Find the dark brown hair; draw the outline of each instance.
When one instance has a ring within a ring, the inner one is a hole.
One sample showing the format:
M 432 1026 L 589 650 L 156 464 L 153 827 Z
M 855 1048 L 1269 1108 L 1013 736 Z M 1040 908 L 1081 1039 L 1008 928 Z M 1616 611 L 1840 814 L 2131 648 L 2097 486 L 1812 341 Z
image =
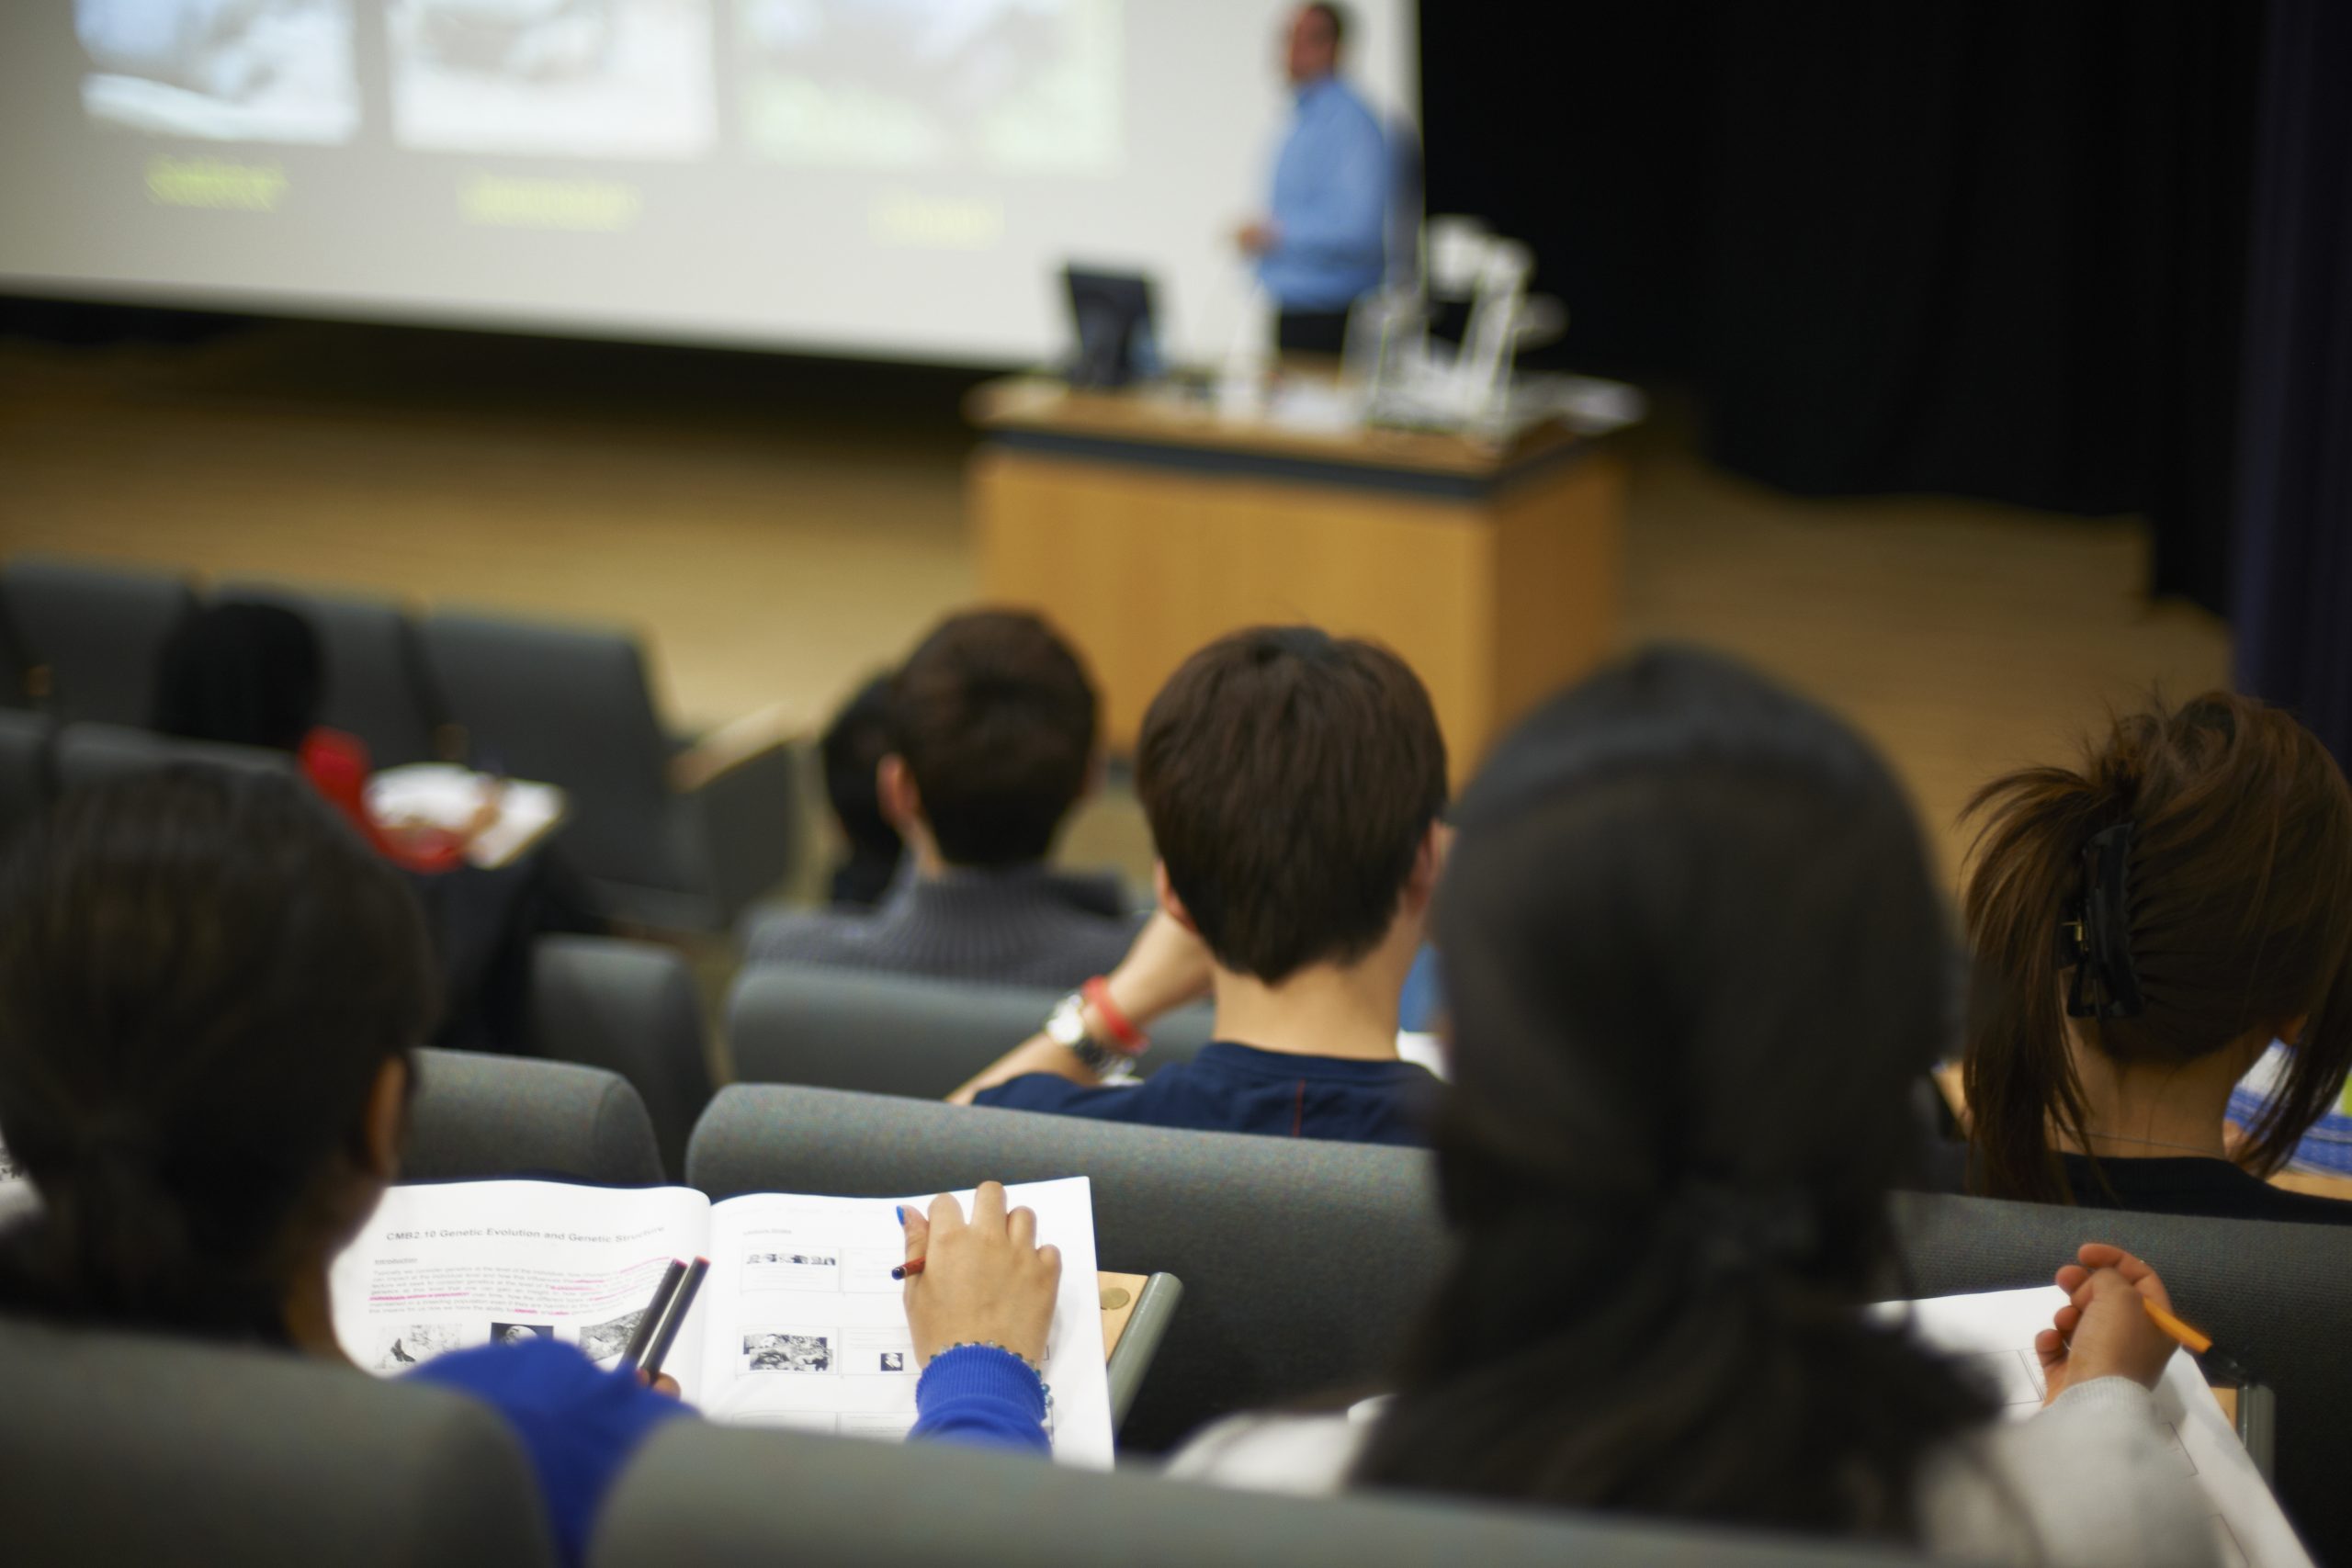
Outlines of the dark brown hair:
M 1447 800 L 1446 750 L 1429 696 L 1414 672 L 1392 652 L 1365 641 L 1335 638 L 1311 626 L 1257 627 L 1228 635 L 1194 654 L 1165 684 L 1147 711 L 1138 749 L 1136 784 L 1170 883 L 1212 953 L 1227 968 L 1275 984 L 1308 964 L 1359 961 L 1386 935 L 1425 835 Z
M 960 866 L 1001 867 L 1046 859 L 1065 817 L 1085 791 L 1093 758 L 1097 722 L 1096 692 L 1077 655 L 1042 619 L 1026 612 L 982 611 L 954 615 L 936 627 L 912 653 L 892 683 L 888 705 L 891 748 L 906 762 L 921 795 L 922 813 L 946 862 Z
M 183 769 L 87 785 L 69 795 L 0 863 L 0 1135 L 41 1193 L 40 1214 L 0 1234 L 0 1306 L 43 1315 L 193 1335 L 284 1341 L 283 1287 L 301 1252 L 356 1216 L 342 1212 L 368 1159 L 363 1116 L 380 1068 L 421 1042 L 437 1010 L 431 947 L 414 892 L 312 794 L 289 778 L 225 770 Z
M 2075 1019 L 2086 1043 L 2120 1063 L 2184 1065 L 2308 1013 L 2310 1020 L 2278 1092 L 2237 1157 L 2256 1175 L 2273 1172 L 2342 1088 L 2352 1061 L 2352 796 L 2340 768 L 2313 735 L 2288 715 L 2248 698 L 2213 692 L 2174 710 L 2161 705 L 2119 719 L 2080 768 L 2032 767 L 1995 779 L 1973 797 L 1964 815 L 1982 818 L 1963 906 L 1973 956 L 1964 1073 L 1975 1185 L 1993 1196 L 2065 1201 L 2071 1198 L 2052 1134 L 2088 1149 L 2084 1104 L 2068 1044 L 2067 988 L 2084 983 L 2091 1004 L 2109 994 L 2063 944 L 2089 896 L 2085 858 L 2095 837 L 2128 824 L 2130 851 L 2120 872 L 2129 893 L 2116 922 L 2139 1001 L 2132 1015 Z

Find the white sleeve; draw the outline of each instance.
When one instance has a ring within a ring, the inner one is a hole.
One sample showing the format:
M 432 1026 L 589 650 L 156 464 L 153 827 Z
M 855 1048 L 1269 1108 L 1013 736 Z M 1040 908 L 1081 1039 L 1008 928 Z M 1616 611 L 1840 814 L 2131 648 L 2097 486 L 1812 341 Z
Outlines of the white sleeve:
M 1936 1556 L 1982 1561 L 2034 1561 L 2057 1568 L 2213 1568 L 2221 1562 L 2210 1506 L 2158 1419 L 2150 1391 L 2128 1379 L 2110 1376 L 2075 1386 L 2027 1420 L 2004 1423 L 1934 1463 L 1922 1480 L 1919 1505 L 1923 1542 Z
M 1334 1495 L 1342 1491 L 1362 1443 L 1363 1429 L 1341 1415 L 1301 1417 L 1235 1416 L 1204 1428 L 1174 1455 L 1165 1472 L 1171 1478 L 1246 1489 L 1311 1495 Z

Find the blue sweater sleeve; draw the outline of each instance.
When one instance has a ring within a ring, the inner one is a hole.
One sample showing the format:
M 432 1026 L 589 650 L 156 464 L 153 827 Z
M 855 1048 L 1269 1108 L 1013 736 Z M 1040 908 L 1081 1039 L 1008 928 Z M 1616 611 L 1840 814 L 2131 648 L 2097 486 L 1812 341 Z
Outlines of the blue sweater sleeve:
M 445 1354 L 406 1374 L 415 1380 L 457 1389 L 488 1404 L 504 1417 L 520 1440 L 537 1477 L 560 1562 L 571 1568 L 582 1562 L 598 1511 L 628 1457 L 656 1425 L 686 1413 L 678 1401 L 656 1393 L 628 1375 L 601 1371 L 573 1346 L 544 1338 L 517 1344 L 491 1346 Z
M 916 1392 L 918 1418 L 910 1433 L 911 1438 L 1050 1454 L 1050 1441 L 1044 1425 L 1047 1405 L 1045 1386 L 1035 1372 L 1012 1353 L 986 1346 L 963 1346 L 935 1356 L 922 1374 Z

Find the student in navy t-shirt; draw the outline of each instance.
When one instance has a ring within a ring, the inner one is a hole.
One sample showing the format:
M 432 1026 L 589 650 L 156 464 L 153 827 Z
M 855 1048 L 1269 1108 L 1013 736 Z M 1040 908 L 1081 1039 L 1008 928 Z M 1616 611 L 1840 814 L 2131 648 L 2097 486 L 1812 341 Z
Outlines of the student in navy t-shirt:
M 1158 694 L 1146 716 L 1136 758 L 1136 787 L 1155 837 L 1160 910 L 1119 967 L 1063 1001 L 1042 1031 L 956 1092 L 954 1101 L 1183 1128 L 1387 1144 L 1423 1144 L 1435 1077 L 1397 1057 L 1398 995 L 1414 963 L 1443 853 L 1447 773 L 1444 745 L 1428 694 L 1409 668 L 1385 649 L 1304 627 L 1261 627 L 1233 634 L 1195 653 Z M 1135 1085 L 1114 1082 L 1154 1018 L 1206 992 L 1216 998 L 1216 1043 Z
M 285 777 L 206 769 L 111 781 L 71 795 L 0 863 L 0 1138 L 42 1200 L 0 1230 L 0 1309 L 62 1322 L 255 1345 L 341 1363 L 328 1270 L 395 1179 L 413 1079 L 413 1046 L 435 1017 L 431 950 L 415 897 L 399 874 L 300 785 Z M 907 1254 L 927 1262 L 904 1292 L 910 1336 L 920 1366 L 915 1435 L 1044 1451 L 1046 1393 L 1040 1379 L 1060 1260 L 987 1183 L 968 1217 L 947 1197 L 903 1216 Z M 500 1413 L 530 1461 L 560 1562 L 579 1562 L 609 1485 L 653 1427 L 687 1414 L 673 1395 L 593 1364 L 576 1345 L 528 1336 L 429 1360 L 406 1375 L 460 1390 Z M 472 1308 L 486 1334 L 492 1303 Z

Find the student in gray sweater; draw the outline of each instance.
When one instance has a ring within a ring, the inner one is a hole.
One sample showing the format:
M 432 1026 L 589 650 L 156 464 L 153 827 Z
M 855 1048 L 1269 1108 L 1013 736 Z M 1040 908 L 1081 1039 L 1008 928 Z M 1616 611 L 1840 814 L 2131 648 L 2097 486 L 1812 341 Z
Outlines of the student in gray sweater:
M 2110 1247 L 2087 1247 L 2056 1276 L 2072 1299 L 2037 1345 L 2051 1402 L 2029 1421 L 2002 1424 L 1990 1392 L 1862 1306 L 1894 1292 L 1886 1195 L 1919 1156 L 1908 1094 L 1944 1041 L 1948 964 L 1944 914 L 1903 792 L 1864 742 L 1832 716 L 1717 657 L 1668 649 L 1640 656 L 1553 700 L 1504 743 L 1464 799 L 1434 923 L 1449 1002 L 1452 1083 L 1436 1122 L 1437 1168 L 1456 1255 L 1393 1371 L 1393 1393 L 1340 1416 L 1243 1418 L 1204 1433 L 1175 1463 L 1179 1475 L 1295 1491 L 1377 1485 L 1917 1545 L 1941 1557 L 2059 1564 L 2200 1564 L 2217 1560 L 2211 1529 L 2156 1427 L 2150 1391 L 2174 1349 L 2141 1307 L 2164 1291 L 2150 1267 Z

